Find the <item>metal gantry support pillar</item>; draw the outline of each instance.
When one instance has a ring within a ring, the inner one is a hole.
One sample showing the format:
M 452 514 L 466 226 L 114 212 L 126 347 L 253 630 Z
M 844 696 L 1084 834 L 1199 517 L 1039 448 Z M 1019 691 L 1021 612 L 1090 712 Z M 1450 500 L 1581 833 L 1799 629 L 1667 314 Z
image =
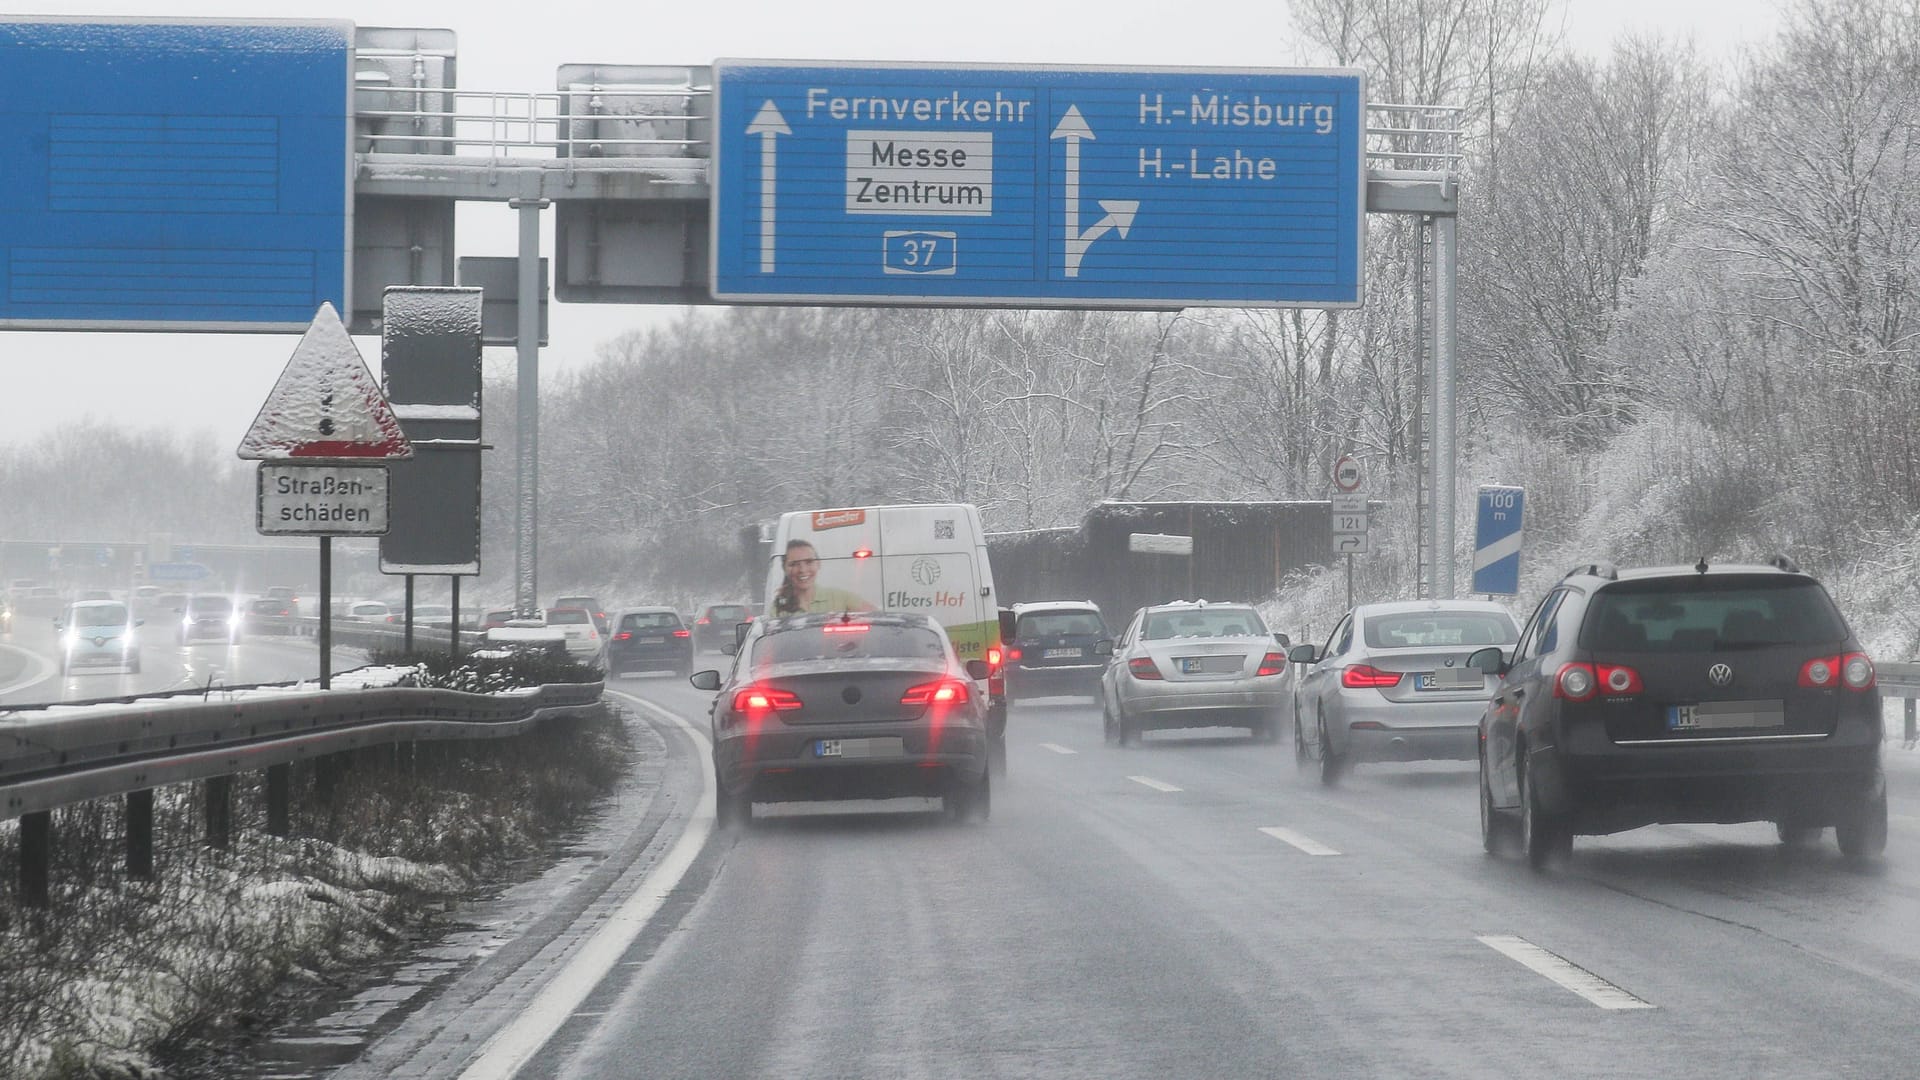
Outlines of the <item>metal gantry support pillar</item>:
M 1457 596 L 1455 533 L 1456 465 L 1456 357 L 1457 215 L 1437 215 L 1434 221 L 1434 314 L 1432 322 L 1434 369 L 1431 471 L 1434 515 L 1433 539 L 1436 598 L 1449 600 Z
M 538 392 L 540 265 L 540 214 L 550 201 L 543 199 L 515 199 L 508 204 L 519 213 L 517 325 L 517 377 L 515 606 L 518 614 L 529 617 L 539 611 L 537 599 L 538 499 L 537 483 L 539 407 Z

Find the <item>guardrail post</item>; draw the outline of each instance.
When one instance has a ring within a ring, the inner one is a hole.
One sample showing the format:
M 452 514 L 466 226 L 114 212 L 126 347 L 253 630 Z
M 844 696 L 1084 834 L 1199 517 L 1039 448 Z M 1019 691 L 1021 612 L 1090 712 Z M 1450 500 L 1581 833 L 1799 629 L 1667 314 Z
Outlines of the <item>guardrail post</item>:
M 275 837 L 285 837 L 290 835 L 290 764 L 282 763 L 269 766 L 266 771 L 266 791 L 268 832 Z
M 152 788 L 127 793 L 125 813 L 127 872 L 130 877 L 150 879 L 153 875 L 153 824 L 154 794 Z
M 206 839 L 210 847 L 223 850 L 231 848 L 231 776 L 209 777 L 205 782 L 205 801 Z
M 40 811 L 23 815 L 20 819 L 20 901 L 24 907 L 44 909 L 50 906 L 49 881 L 51 850 L 51 811 Z
M 1909 697 L 1903 700 L 1904 712 L 1904 725 L 1903 736 L 1906 747 L 1911 748 L 1920 740 L 1920 734 L 1916 730 L 1916 706 L 1920 704 L 1915 698 Z

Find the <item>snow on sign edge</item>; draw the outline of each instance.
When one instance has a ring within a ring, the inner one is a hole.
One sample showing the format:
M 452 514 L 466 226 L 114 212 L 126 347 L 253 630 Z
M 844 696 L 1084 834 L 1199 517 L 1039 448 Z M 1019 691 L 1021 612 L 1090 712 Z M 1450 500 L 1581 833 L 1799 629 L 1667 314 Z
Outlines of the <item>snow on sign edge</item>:
M 270 461 L 399 459 L 410 458 L 413 452 L 397 417 L 330 302 L 321 305 L 236 452 L 240 459 Z

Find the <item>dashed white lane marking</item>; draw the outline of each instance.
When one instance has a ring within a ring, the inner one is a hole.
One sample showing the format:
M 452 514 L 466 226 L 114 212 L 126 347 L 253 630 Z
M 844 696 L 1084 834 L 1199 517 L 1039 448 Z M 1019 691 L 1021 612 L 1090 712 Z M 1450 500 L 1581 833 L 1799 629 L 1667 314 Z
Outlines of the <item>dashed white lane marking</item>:
M 690 868 L 714 828 L 715 797 L 711 769 L 697 768 L 702 787 L 684 832 L 639 884 L 634 893 L 583 943 L 513 1021 L 493 1035 L 461 1074 L 459 1080 L 510 1080 L 582 1004 L 595 987 L 646 926 Z M 623 693 L 627 700 L 681 727 L 696 745 L 695 763 L 703 763 L 711 751 L 706 734 L 664 708 Z
M 1065 755 L 1075 755 L 1077 751 L 1059 744 L 1048 742 L 1040 744 L 1042 747 L 1055 753 Z
M 1127 778 L 1134 782 L 1161 792 L 1179 792 L 1184 789 L 1146 776 L 1135 775 Z
M 1318 856 L 1338 856 L 1340 852 L 1324 844 L 1284 827 L 1261 827 L 1258 831 L 1292 846 L 1309 855 Z
M 1613 1010 L 1653 1009 L 1654 1005 L 1551 952 L 1521 938 L 1513 936 L 1478 936 L 1478 940 L 1520 964 L 1603 1009 Z

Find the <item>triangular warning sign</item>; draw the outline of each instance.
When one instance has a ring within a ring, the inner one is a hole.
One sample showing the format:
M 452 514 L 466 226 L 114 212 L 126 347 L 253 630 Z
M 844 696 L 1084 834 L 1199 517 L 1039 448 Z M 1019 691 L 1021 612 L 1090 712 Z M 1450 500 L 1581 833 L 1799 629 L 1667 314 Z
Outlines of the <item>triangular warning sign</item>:
M 239 447 L 238 456 L 244 460 L 405 459 L 414 455 L 396 416 L 330 302 L 320 307 Z

